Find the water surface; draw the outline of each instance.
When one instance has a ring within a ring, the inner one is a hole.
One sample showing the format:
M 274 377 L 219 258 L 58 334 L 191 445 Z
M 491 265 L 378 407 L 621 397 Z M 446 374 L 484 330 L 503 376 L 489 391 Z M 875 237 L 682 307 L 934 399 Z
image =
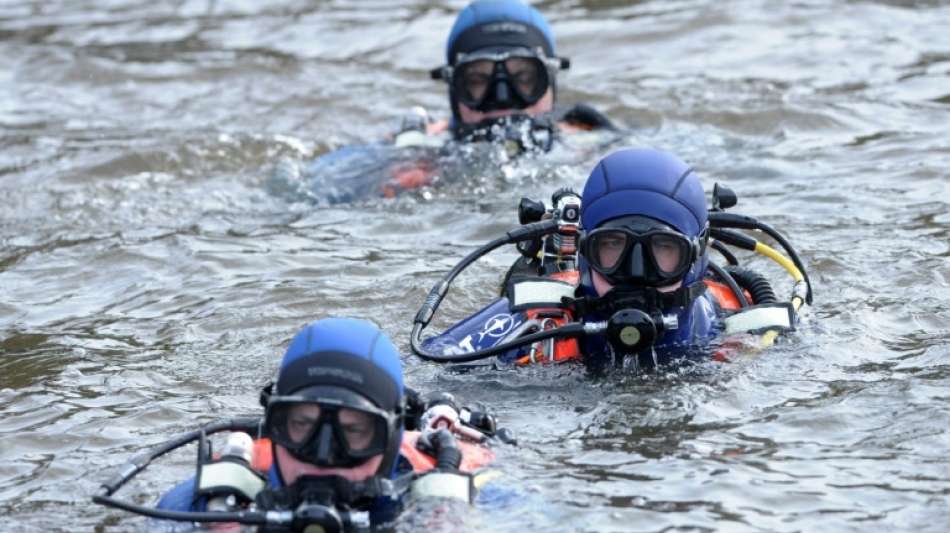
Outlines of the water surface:
M 444 88 L 428 79 L 427 70 L 441 63 L 444 37 L 461 2 L 397 1 L 8 1 L 0 5 L 0 507 L 8 530 L 139 530 L 141 520 L 88 503 L 99 482 L 127 457 L 197 423 L 258 410 L 256 389 L 271 376 L 290 337 L 306 322 L 333 314 L 372 317 L 405 349 L 410 321 L 429 286 L 463 254 L 515 224 L 519 197 L 544 198 L 560 186 L 580 187 L 599 153 L 565 163 L 519 162 L 420 194 L 327 207 L 271 193 L 266 184 L 273 162 L 282 157 L 304 159 L 342 145 L 379 139 L 415 104 L 446 113 Z M 552 0 L 540 2 L 574 67 L 559 79 L 563 101 L 588 101 L 635 130 L 629 142 L 672 150 L 698 168 L 708 189 L 717 180 L 738 190 L 741 211 L 767 220 L 792 238 L 812 272 L 817 303 L 790 341 L 755 358 L 685 374 L 593 380 L 570 368 L 458 376 L 406 356 L 407 381 L 422 390 L 449 389 L 466 401 L 487 400 L 521 437 L 521 448 L 499 452 L 508 483 L 524 496 L 517 502 L 463 513 L 467 527 L 487 530 L 700 531 L 941 530 L 950 522 L 950 341 L 950 187 L 945 175 L 950 164 L 950 6 L 937 1 L 661 1 Z M 511 253 L 478 263 L 459 282 L 442 321 L 463 316 L 489 298 Z M 191 453 L 173 457 L 125 493 L 147 503 L 191 470 Z M 756 259 L 751 264 L 778 277 L 774 267 Z

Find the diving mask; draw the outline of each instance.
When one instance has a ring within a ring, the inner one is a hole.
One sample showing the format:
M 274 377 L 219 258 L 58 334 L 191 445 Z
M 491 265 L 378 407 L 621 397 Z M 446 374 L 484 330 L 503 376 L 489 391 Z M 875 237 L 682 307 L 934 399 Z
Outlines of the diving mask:
M 511 109 L 525 109 L 537 103 L 553 85 L 554 74 L 558 68 L 567 68 L 568 62 L 564 59 L 547 57 L 542 50 L 531 50 L 524 47 L 499 51 L 490 49 L 459 55 L 454 65 L 441 67 L 432 71 L 432 78 L 442 79 L 450 84 L 458 102 L 480 112 Z
M 581 245 L 581 253 L 593 269 L 602 275 L 611 285 L 632 284 L 654 287 L 660 287 L 670 285 L 682 279 L 689 271 L 698 253 L 699 244 L 667 225 L 648 217 L 633 215 L 612 220 L 585 235 Z
M 269 397 L 266 410 L 265 427 L 268 435 L 274 443 L 283 446 L 297 459 L 322 467 L 352 468 L 361 464 L 374 456 L 386 453 L 391 437 L 397 429 L 398 416 L 380 409 L 363 396 L 344 388 L 329 386 L 317 386 L 304 389 L 294 395 Z

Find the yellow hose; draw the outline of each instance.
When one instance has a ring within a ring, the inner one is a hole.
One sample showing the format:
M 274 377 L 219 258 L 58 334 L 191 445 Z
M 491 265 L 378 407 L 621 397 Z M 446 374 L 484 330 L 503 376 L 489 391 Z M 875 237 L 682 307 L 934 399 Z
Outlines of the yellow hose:
M 771 247 L 760 242 L 756 242 L 755 252 L 765 256 L 771 259 L 783 267 L 794 279 L 797 282 L 803 281 L 804 277 L 800 270 L 795 265 L 793 262 Z
M 794 263 L 779 252 L 773 248 L 760 242 L 756 242 L 755 252 L 771 259 L 780 265 L 792 276 L 796 283 L 796 285 L 804 281 L 804 276 Z M 774 344 L 780 332 L 777 330 L 770 330 L 761 335 L 761 347 L 767 347 Z M 803 304 L 805 300 L 797 295 L 792 297 L 791 303 L 796 313 Z
M 767 347 L 772 346 L 775 342 L 780 332 L 777 330 L 769 330 L 762 334 L 760 341 L 760 347 L 764 348 Z

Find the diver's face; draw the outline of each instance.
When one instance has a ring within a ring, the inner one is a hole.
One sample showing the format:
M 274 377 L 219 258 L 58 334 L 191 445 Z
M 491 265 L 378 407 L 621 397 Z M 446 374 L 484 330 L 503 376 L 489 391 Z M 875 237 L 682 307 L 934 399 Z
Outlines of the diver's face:
M 598 272 L 592 268 L 591 273 L 592 282 L 594 289 L 598 296 L 602 296 L 615 287 Z M 660 292 L 670 292 L 682 287 L 682 281 L 678 281 L 673 284 L 656 288 Z
M 376 474 L 383 460 L 382 454 L 372 456 L 360 465 L 350 468 L 323 468 L 297 459 L 281 445 L 274 445 L 277 463 L 285 484 L 292 484 L 301 476 L 308 475 L 325 476 L 336 475 L 351 481 L 363 481 Z M 360 448 L 361 443 L 365 446 L 371 439 L 372 424 L 365 419 L 367 414 L 357 411 L 344 408 L 339 411 L 339 421 L 345 433 L 345 437 L 352 447 Z M 312 426 L 320 417 L 320 407 L 313 404 L 302 404 L 293 407 L 289 416 L 288 430 L 292 439 L 298 432 L 301 439 L 312 431 Z
M 307 475 L 324 476 L 339 476 L 354 482 L 368 479 L 376 474 L 383 460 L 382 454 L 373 456 L 363 463 L 353 468 L 322 468 L 315 465 L 298 460 L 291 455 L 283 446 L 275 445 L 275 455 L 281 475 L 285 483 L 289 485 L 294 483 L 299 477 Z
M 550 87 L 541 98 L 535 104 L 523 109 L 514 109 L 514 108 L 494 110 L 486 112 L 480 112 L 470 108 L 459 101 L 459 117 L 464 124 L 475 125 L 485 120 L 520 114 L 525 114 L 530 116 L 534 116 L 553 111 L 554 103 L 553 91 Z

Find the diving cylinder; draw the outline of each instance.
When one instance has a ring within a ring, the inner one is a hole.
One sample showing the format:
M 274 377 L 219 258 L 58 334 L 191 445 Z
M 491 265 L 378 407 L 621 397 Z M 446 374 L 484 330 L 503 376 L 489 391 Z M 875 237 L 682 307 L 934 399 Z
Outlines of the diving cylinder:
M 252 438 L 247 433 L 241 432 L 233 432 L 228 437 L 221 454 L 221 460 L 226 460 L 240 464 L 250 469 L 250 463 L 253 456 L 253 450 L 254 444 Z M 233 493 L 212 498 L 208 501 L 207 508 L 208 511 L 219 511 L 228 512 L 236 510 L 239 506 L 236 496 Z

